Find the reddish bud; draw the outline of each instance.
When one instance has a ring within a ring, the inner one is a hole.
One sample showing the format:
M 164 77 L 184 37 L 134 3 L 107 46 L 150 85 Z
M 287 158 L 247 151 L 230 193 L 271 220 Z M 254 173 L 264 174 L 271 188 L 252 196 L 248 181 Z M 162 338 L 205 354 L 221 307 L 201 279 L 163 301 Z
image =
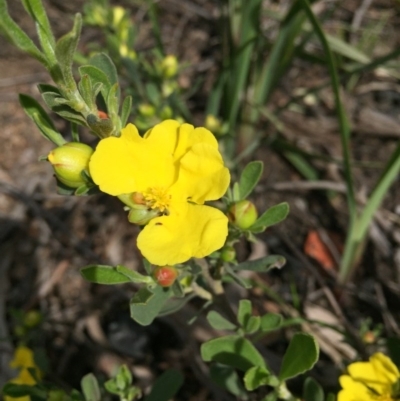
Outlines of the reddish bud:
M 99 110 L 98 111 L 98 117 L 101 119 L 108 119 L 109 117 L 107 113 L 103 111 Z
M 163 287 L 170 287 L 175 281 L 178 275 L 178 273 L 177 269 L 173 266 L 157 266 L 153 272 L 153 277 L 158 284 Z

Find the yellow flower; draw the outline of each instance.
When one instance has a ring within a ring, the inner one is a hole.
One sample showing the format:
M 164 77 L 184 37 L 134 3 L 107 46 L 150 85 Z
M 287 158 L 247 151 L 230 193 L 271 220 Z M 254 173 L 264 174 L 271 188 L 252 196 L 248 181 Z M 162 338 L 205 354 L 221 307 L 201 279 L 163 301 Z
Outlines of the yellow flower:
M 229 184 L 230 178 L 228 169 L 224 167 L 222 157 L 218 150 L 218 144 L 212 133 L 204 128 L 198 128 L 172 120 L 166 120 L 149 130 L 144 137 L 140 137 L 136 127 L 131 124 L 121 131 L 121 137 L 111 137 L 101 140 L 92 157 L 89 166 L 92 178 L 102 191 L 111 195 L 120 196 L 129 205 L 125 198 L 138 199 L 150 209 L 158 211 L 159 216 L 152 219 L 138 236 L 138 246 L 142 253 L 153 265 L 173 265 L 184 262 L 193 257 L 201 258 L 210 254 L 223 246 L 228 232 L 228 218 L 216 208 L 204 205 L 205 201 L 215 200 L 223 196 Z
M 369 362 L 357 362 L 353 363 L 348 366 L 348 375 L 342 375 L 339 379 L 342 389 L 338 395 L 338 401 L 395 401 L 395 395 L 393 394 L 394 386 L 399 380 L 400 376 L 399 371 L 390 358 L 381 353 L 375 353 L 370 357 Z
M 30 348 L 23 346 L 18 346 L 15 351 L 13 361 L 12 359 L 10 363 L 10 367 L 15 368 L 19 370 L 18 376 L 8 382 L 15 384 L 28 385 L 32 386 L 36 384 L 36 380 L 34 378 L 28 370 L 29 367 L 35 369 L 36 375 L 40 378 L 41 373 L 34 360 L 33 352 Z M 16 397 L 5 396 L 4 399 L 6 401 L 30 401 L 30 396 Z

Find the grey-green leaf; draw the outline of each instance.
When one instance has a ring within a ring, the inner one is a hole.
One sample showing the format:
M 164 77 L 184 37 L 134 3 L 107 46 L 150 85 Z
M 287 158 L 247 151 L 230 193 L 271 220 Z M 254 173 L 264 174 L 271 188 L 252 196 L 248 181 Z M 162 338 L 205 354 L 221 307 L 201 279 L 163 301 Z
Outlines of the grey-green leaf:
M 38 49 L 34 43 L 29 37 L 14 21 L 10 16 L 8 12 L 6 0 L 0 0 L 0 27 L 9 39 L 16 47 L 25 52 L 26 52 L 36 59 L 41 63 L 47 68 L 49 67 L 46 59 L 42 52 Z
M 178 371 L 174 369 L 169 369 L 159 376 L 153 386 L 151 391 L 149 395 L 144 398 L 143 401 L 169 401 L 179 390 L 183 383 L 183 378 L 182 374 Z
M 118 273 L 120 273 L 128 278 L 131 282 L 138 283 L 146 283 L 148 284 L 153 282 L 153 280 L 151 277 L 143 275 L 134 270 L 133 270 L 121 265 L 117 265 L 115 268 Z
M 251 231 L 256 233 L 264 231 L 265 229 L 282 221 L 286 218 L 289 212 L 289 205 L 286 201 L 270 208 L 260 216 L 257 220 L 249 229 Z
M 283 317 L 279 314 L 271 313 L 267 313 L 261 317 L 261 321 L 260 326 L 261 331 L 265 333 L 266 332 L 272 331 L 277 329 L 281 326 L 283 319 Z
M 252 161 L 245 167 L 240 177 L 239 186 L 240 200 L 247 198 L 251 193 L 257 184 L 262 175 L 263 169 L 263 163 L 260 161 Z
M 68 88 L 72 90 L 76 88 L 76 84 L 72 73 L 72 69 L 73 59 L 77 46 L 80 36 L 82 24 L 82 18 L 79 13 L 75 15 L 74 25 L 71 31 L 63 36 L 57 41 L 55 49 L 55 53 L 64 78 L 64 82 Z
M 81 275 L 87 280 L 93 283 L 111 285 L 126 283 L 132 281 L 126 275 L 121 273 L 117 271 L 116 267 L 109 266 L 105 265 L 90 265 L 85 267 L 80 270 Z
M 86 401 L 100 401 L 101 399 L 101 395 L 100 390 L 97 379 L 96 378 L 92 373 L 86 375 L 82 378 L 81 383 L 82 391 L 84 395 Z
M 237 372 L 232 367 L 218 364 L 210 366 L 210 372 L 209 374 L 212 380 L 220 386 L 242 400 L 248 400 L 248 395 Z
M 247 371 L 244 377 L 244 382 L 245 386 L 248 391 L 253 391 L 261 386 L 265 386 L 267 385 L 271 386 L 275 386 L 279 384 L 279 380 L 269 372 L 269 370 L 264 367 L 254 366 Z
M 156 286 L 154 289 L 150 290 L 149 288 L 143 287 L 137 292 L 130 302 L 130 313 L 132 318 L 141 325 L 146 326 L 152 323 L 154 319 L 158 316 L 160 311 L 162 310 L 163 306 L 171 294 L 171 290 L 164 288 L 160 286 Z
M 229 321 L 225 318 L 219 313 L 215 311 L 210 311 L 207 315 L 207 319 L 209 323 L 214 329 L 219 330 L 234 330 L 238 327 L 237 326 Z
M 304 383 L 303 390 L 303 397 L 304 401 L 324 401 L 325 398 L 323 388 L 311 377 L 307 377 Z
M 311 369 L 317 361 L 319 356 L 319 348 L 317 343 L 313 336 L 305 333 L 296 333 L 291 340 L 287 350 L 286 350 L 279 375 L 279 379 L 282 381 L 295 377 Z
M 254 260 L 252 260 L 238 264 L 238 265 L 231 266 L 233 270 L 238 271 L 243 270 L 247 270 L 259 272 L 266 272 L 274 268 L 280 268 L 284 266 L 286 262 L 286 260 L 283 256 L 279 255 L 269 255 L 269 256 Z
M 236 368 L 242 371 L 246 371 L 254 366 L 259 366 L 266 367 L 263 357 L 261 355 L 250 341 L 238 335 L 230 335 L 211 340 L 201 345 L 201 355 L 203 360 L 207 362 L 214 361 Z
M 21 105 L 26 113 L 34 122 L 44 137 L 52 142 L 58 146 L 63 145 L 66 141 L 53 125 L 52 121 L 40 104 L 34 99 L 28 95 L 20 94 L 19 99 Z

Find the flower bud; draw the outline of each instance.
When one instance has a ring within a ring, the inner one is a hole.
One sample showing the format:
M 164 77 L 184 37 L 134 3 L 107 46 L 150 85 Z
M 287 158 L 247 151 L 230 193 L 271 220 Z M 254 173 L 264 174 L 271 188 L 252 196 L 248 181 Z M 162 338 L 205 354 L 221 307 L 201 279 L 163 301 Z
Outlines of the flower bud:
M 158 284 L 163 287 L 170 287 L 175 281 L 178 275 L 178 273 L 177 269 L 173 266 L 157 266 L 153 272 L 153 277 Z
M 173 111 L 170 106 L 165 106 L 161 109 L 160 114 L 160 118 L 163 120 L 169 119 L 173 117 Z
M 83 170 L 88 168 L 88 164 L 93 151 L 91 147 L 85 144 L 77 142 L 70 142 L 52 150 L 47 157 L 49 162 L 52 164 L 57 178 L 60 182 L 71 188 L 77 188 L 85 184 L 85 181 L 81 174 Z
M 158 210 L 150 209 L 147 206 L 143 205 L 136 205 L 134 209 L 133 207 L 129 212 L 128 217 L 129 222 L 140 225 L 145 225 L 152 219 L 159 216 L 159 214 Z
M 145 117 L 150 117 L 154 116 L 156 111 L 154 107 L 151 104 L 145 103 L 139 105 L 138 110 L 141 115 Z
M 366 331 L 362 337 L 362 341 L 366 344 L 372 344 L 376 342 L 377 338 L 374 332 L 372 331 Z
M 112 23 L 115 28 L 117 28 L 120 23 L 125 16 L 125 10 L 124 8 L 120 6 L 117 6 L 112 8 Z
M 24 325 L 30 328 L 32 328 L 38 325 L 42 320 L 42 315 L 39 311 L 35 310 L 31 310 L 26 313 L 24 317 Z
M 221 257 L 222 261 L 226 262 L 230 262 L 234 261 L 236 257 L 236 252 L 232 245 L 231 247 L 227 245 L 223 247 L 221 251 Z
M 178 68 L 178 62 L 177 58 L 173 55 L 168 55 L 162 60 L 161 64 L 161 68 L 162 74 L 164 78 L 169 79 L 173 77 L 177 74 Z
M 234 204 L 229 208 L 228 215 L 229 220 L 236 226 L 242 230 L 246 230 L 254 224 L 257 219 L 258 214 L 256 209 L 253 203 L 247 200 L 243 200 Z

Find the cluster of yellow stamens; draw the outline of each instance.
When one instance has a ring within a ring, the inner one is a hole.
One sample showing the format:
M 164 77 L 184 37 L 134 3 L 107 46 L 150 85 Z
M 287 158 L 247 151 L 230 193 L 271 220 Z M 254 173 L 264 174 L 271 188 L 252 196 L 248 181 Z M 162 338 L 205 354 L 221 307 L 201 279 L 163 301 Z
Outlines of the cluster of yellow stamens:
M 166 188 L 158 187 L 148 188 L 150 189 L 143 193 L 143 197 L 147 206 L 152 209 L 157 209 L 163 213 L 168 210 L 169 204 L 170 204 L 171 196 L 168 192 Z

